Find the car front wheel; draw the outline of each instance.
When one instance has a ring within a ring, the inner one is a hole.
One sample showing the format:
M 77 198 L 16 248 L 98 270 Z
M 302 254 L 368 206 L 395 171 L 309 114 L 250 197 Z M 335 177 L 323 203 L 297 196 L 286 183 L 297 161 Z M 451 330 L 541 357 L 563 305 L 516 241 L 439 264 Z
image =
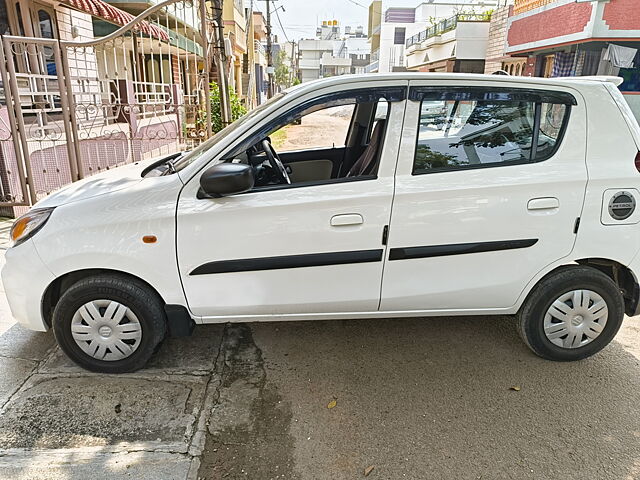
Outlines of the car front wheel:
M 553 273 L 541 281 L 530 294 L 518 314 L 518 323 L 519 331 L 526 344 L 539 356 L 547 359 L 559 361 L 572 361 L 586 358 L 602 350 L 614 338 L 622 323 L 624 312 L 624 302 L 620 290 L 610 277 L 600 271 L 590 267 L 570 266 Z
M 54 309 L 53 318 L 54 333 L 61 348 L 74 362 L 91 371 L 107 373 L 121 373 L 134 371 L 144 366 L 164 337 L 166 329 L 166 320 L 162 302 L 156 293 L 141 281 L 123 276 L 113 275 L 99 275 L 78 281 L 65 291 Z

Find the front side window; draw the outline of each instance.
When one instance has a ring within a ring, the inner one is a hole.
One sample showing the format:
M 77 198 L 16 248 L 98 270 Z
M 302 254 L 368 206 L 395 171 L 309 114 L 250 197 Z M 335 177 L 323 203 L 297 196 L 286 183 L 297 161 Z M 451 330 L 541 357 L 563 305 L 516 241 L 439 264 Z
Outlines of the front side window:
M 314 111 L 286 125 L 279 128 L 270 134 L 271 143 L 278 151 L 283 152 L 300 150 L 345 147 L 347 135 L 356 104 L 347 104 Z
M 529 98 L 524 94 L 512 95 L 506 92 L 459 91 L 449 93 L 441 91 L 426 95 L 421 101 L 417 140 L 413 172 L 417 174 L 456 169 L 475 168 L 527 162 L 536 162 L 549 158 L 557 149 L 567 122 L 571 102 L 563 97 L 558 98 L 533 95 Z
M 283 110 L 278 115 L 256 127 L 252 133 L 239 139 L 238 143 L 223 155 L 222 162 L 251 165 L 254 176 L 254 191 L 260 191 L 332 183 L 376 179 L 382 155 L 391 103 L 402 101 L 406 98 L 406 87 L 390 87 L 347 90 L 319 96 Z

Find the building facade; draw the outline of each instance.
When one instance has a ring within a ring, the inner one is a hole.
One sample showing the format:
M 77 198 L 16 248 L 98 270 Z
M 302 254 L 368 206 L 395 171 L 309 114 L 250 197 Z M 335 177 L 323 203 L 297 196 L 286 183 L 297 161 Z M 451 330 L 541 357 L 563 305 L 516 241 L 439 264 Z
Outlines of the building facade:
M 443 20 L 409 38 L 406 43 L 407 69 L 416 71 L 437 72 L 484 73 L 489 34 L 491 13 L 484 14 L 458 14 Z
M 624 80 L 620 88 L 636 115 L 640 116 L 640 22 L 639 4 L 637 0 L 617 0 L 582 2 L 571 0 L 515 0 L 513 15 L 508 20 L 505 54 L 526 59 L 525 75 L 552 77 L 582 75 L 608 75 L 621 76 Z
M 371 52 L 371 62 L 366 68 L 366 73 L 385 73 L 401 71 L 406 71 L 405 42 L 407 37 L 427 25 L 426 20 L 416 16 L 416 11 L 420 8 L 403 8 L 391 7 L 382 12 L 383 2 L 372 2 L 369 12 L 376 18 L 370 18 L 369 23 L 375 30 L 370 34 Z
M 365 68 L 370 62 L 369 45 L 362 26 L 354 28 L 346 27 L 344 33 L 336 20 L 322 22 L 324 23 L 318 27 L 315 39 L 300 39 L 298 46 L 299 56 L 298 65 L 301 81 L 305 82 L 329 76 L 358 73 L 364 73 Z
M 497 7 L 492 13 L 490 24 L 489 31 L 485 64 L 485 74 L 492 74 L 501 71 L 514 76 L 523 76 L 525 71 L 527 58 L 520 57 L 516 57 L 506 54 L 505 49 L 505 45 L 507 37 L 509 17 L 513 15 L 513 4 Z
M 201 12 L 199 0 L 180 0 L 158 9 L 156 1 L 121 1 L 108 3 L 102 0 L 18 0 L 3 3 L 5 8 L 0 9 L 0 24 L 6 36 L 1 47 L 7 60 L 2 66 L 2 87 L 0 93 L 0 199 L 4 214 L 12 215 L 65 184 L 120 165 L 189 149 L 207 138 L 206 99 L 206 63 L 204 55 Z M 128 25 L 126 32 L 112 36 L 119 28 Z M 134 19 L 141 12 L 144 19 Z
M 462 71 L 483 72 L 488 34 L 489 13 L 497 4 L 497 0 L 432 0 L 420 4 L 414 8 L 400 8 L 391 6 L 385 9 L 384 1 L 374 1 L 369 8 L 369 15 L 371 54 L 372 62 L 367 68 L 367 72 L 386 72 L 413 70 L 420 71 Z
M 247 13 L 245 9 L 243 0 L 226 0 L 222 2 L 223 8 L 223 19 L 225 36 L 228 42 L 227 47 L 227 53 L 230 54 L 229 63 L 229 85 L 243 100 L 247 101 L 246 92 L 242 89 L 247 85 L 243 80 L 243 63 L 246 59 L 248 52 L 247 45 L 251 40 L 252 34 L 249 30 L 250 23 L 247 19 Z
M 243 63 L 243 69 L 246 82 L 245 90 L 247 99 L 247 106 L 251 107 L 263 103 L 267 98 L 268 87 L 267 80 L 267 70 L 268 66 L 266 49 L 267 41 L 267 36 L 266 21 L 262 12 L 250 12 L 252 19 L 251 30 L 253 34 L 252 45 L 247 55 L 246 69 Z

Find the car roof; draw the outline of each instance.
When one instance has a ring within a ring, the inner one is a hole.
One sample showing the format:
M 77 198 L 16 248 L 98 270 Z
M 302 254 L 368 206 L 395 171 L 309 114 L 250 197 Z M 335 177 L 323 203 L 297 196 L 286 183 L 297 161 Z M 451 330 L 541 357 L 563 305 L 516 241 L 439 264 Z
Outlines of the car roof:
M 315 90 L 321 87 L 327 87 L 374 81 L 405 81 L 418 80 L 447 81 L 451 80 L 460 81 L 479 81 L 500 84 L 506 83 L 511 84 L 521 84 L 525 86 L 537 85 L 550 87 L 557 86 L 572 86 L 578 88 L 589 85 L 593 86 L 605 83 L 611 83 L 618 85 L 624 80 L 620 77 L 606 76 L 548 78 L 521 76 L 476 74 L 458 73 L 412 72 L 397 72 L 393 73 L 353 74 L 324 78 L 308 82 L 292 87 L 287 91 L 299 93 L 308 90 Z

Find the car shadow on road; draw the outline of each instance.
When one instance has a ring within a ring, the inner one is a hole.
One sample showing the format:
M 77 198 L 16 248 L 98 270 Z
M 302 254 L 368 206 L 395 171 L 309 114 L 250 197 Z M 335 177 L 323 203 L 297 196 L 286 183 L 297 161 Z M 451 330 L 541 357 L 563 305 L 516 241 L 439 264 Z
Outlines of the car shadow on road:
M 259 450 L 270 443 L 259 434 L 273 439 L 293 437 L 291 456 L 294 464 L 287 478 L 353 478 L 373 464 L 379 478 L 475 478 L 580 478 L 617 479 L 640 477 L 640 352 L 629 353 L 617 340 L 601 353 L 578 363 L 559 363 L 542 360 L 531 353 L 518 337 L 512 317 L 435 318 L 264 324 L 251 324 L 252 338 L 262 355 L 270 399 L 262 399 L 258 388 L 245 425 L 238 429 L 247 443 L 246 431 L 256 434 L 248 437 L 255 461 L 234 466 L 232 455 L 225 458 L 224 469 L 249 472 L 248 478 L 272 478 L 276 469 Z M 268 431 L 259 428 L 269 415 L 290 419 L 289 424 L 279 424 L 282 431 Z M 232 444 L 234 439 L 227 434 L 225 441 Z M 275 394 L 279 400 L 275 406 L 271 400 Z

